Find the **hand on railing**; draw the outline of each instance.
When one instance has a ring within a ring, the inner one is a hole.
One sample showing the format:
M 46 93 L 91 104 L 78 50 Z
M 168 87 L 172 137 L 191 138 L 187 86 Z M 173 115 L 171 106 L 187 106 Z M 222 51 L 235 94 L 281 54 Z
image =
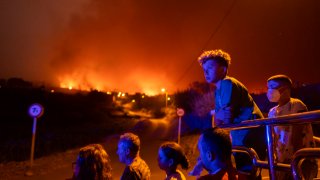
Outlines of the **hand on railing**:
M 216 112 L 215 113 L 215 124 L 217 125 L 226 124 L 230 124 L 232 122 L 233 116 L 233 108 L 232 108 L 229 106 L 222 108 Z

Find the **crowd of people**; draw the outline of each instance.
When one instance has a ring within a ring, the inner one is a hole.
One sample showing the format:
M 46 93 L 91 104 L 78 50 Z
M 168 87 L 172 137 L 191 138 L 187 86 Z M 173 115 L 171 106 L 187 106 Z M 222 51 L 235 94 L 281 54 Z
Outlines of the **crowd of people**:
M 190 175 L 195 176 L 200 180 L 213 179 L 237 179 L 237 175 L 236 170 L 231 161 L 232 153 L 232 147 L 229 135 L 225 130 L 224 130 L 217 127 L 208 129 L 202 133 L 198 141 L 198 148 L 200 156 L 196 166 L 201 166 L 198 174 L 194 174 L 190 173 Z M 112 179 L 111 170 L 112 172 L 109 156 L 103 147 L 99 144 L 90 144 L 80 149 L 78 156 L 73 169 L 73 175 L 72 179 L 77 180 L 108 180 Z M 120 180 L 149 180 L 151 176 L 150 170 L 146 162 L 139 156 L 140 148 L 140 140 L 138 136 L 132 133 L 125 133 L 119 138 L 117 152 L 120 162 L 126 165 L 121 177 Z M 182 147 L 178 143 L 169 141 L 164 143 L 159 147 L 158 156 L 158 167 L 166 173 L 165 180 L 187 180 L 183 173 L 179 169 L 178 165 L 183 169 L 187 170 L 190 166 L 189 161 Z M 200 176 L 202 169 L 206 169 L 209 173 L 208 175 Z
M 210 112 L 213 118 L 212 127 L 202 132 L 199 137 L 197 147 L 199 151 L 199 156 L 197 162 L 189 174 L 199 180 L 221 180 L 245 179 L 246 177 L 238 173 L 238 170 L 244 171 L 249 171 L 253 162 L 242 154 L 232 153 L 232 146 L 243 146 L 255 149 L 259 155 L 260 159 L 264 159 L 266 154 L 266 138 L 264 129 L 257 128 L 227 131 L 218 127 L 221 125 L 240 123 L 245 120 L 253 120 L 263 118 L 263 115 L 253 100 L 245 86 L 235 78 L 228 76 L 228 69 L 231 63 L 231 58 L 229 54 L 222 50 L 212 50 L 202 53 L 198 59 L 203 70 L 206 81 L 215 85 L 215 109 Z M 290 164 L 294 153 L 301 148 L 311 147 L 315 147 L 311 123 L 301 125 L 274 126 L 274 149 L 276 162 Z M 73 179 L 112 179 L 109 156 L 100 144 L 92 144 L 80 149 L 74 170 L 74 174 Z M 271 109 L 267 117 L 272 118 L 295 113 L 303 112 L 307 111 L 307 107 L 301 100 L 291 97 L 292 81 L 287 75 L 276 75 L 271 77 L 267 81 L 267 85 L 268 89 L 267 94 L 269 101 L 278 104 Z M 132 133 L 126 133 L 120 136 L 117 153 L 119 157 L 119 161 L 126 165 L 120 180 L 147 180 L 151 178 L 151 173 L 147 163 L 139 156 L 140 148 L 140 140 L 138 136 Z M 167 175 L 162 179 L 171 180 L 185 180 L 186 178 L 183 173 L 179 170 L 179 166 L 183 169 L 187 170 L 190 165 L 188 159 L 181 146 L 174 142 L 165 142 L 159 147 L 158 154 L 158 164 L 160 169 L 164 171 Z M 305 179 L 312 179 L 317 176 L 318 168 L 316 159 L 309 158 L 303 161 L 301 168 Z M 290 172 L 277 171 L 276 175 L 277 179 L 291 179 L 293 178 Z M 261 174 L 259 173 L 254 179 L 261 179 Z M 203 174 L 203 170 L 207 170 L 207 174 Z

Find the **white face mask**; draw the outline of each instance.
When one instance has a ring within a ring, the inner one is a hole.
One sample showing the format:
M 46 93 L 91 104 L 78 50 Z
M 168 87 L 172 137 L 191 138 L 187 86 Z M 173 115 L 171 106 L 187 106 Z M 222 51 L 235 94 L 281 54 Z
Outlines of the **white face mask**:
M 279 90 L 275 89 L 268 89 L 267 96 L 270 102 L 279 102 L 281 94 L 280 96 L 280 94 Z

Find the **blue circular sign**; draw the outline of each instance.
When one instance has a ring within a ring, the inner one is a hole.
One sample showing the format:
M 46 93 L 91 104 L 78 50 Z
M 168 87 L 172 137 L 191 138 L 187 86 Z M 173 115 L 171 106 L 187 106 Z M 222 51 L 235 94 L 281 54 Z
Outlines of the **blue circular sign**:
M 33 104 L 30 106 L 28 111 L 30 116 L 34 118 L 38 118 L 42 116 L 43 112 L 43 106 L 37 103 L 36 103 L 34 104 Z

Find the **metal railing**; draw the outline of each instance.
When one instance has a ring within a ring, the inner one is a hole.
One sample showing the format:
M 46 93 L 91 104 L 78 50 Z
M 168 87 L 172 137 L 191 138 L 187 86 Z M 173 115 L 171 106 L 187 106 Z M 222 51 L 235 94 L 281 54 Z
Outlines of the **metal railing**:
M 269 169 L 269 175 L 271 180 L 275 180 L 276 178 L 275 174 L 275 170 L 290 170 L 292 166 L 292 171 L 295 179 L 301 179 L 301 174 L 298 170 L 298 166 L 300 159 L 306 156 L 320 157 L 319 148 L 313 148 L 314 151 L 298 151 L 298 154 L 293 157 L 295 158 L 291 165 L 288 164 L 276 163 L 274 158 L 273 139 L 273 126 L 282 125 L 307 124 L 305 123 L 320 123 L 320 110 L 315 111 L 311 111 L 302 113 L 293 114 L 274 118 L 268 118 L 244 121 L 238 124 L 228 124 L 220 125 L 219 127 L 230 130 L 243 129 L 259 127 L 265 126 L 266 130 L 267 145 L 268 155 L 268 160 L 267 162 L 259 160 L 261 162 L 254 164 L 259 159 L 253 160 L 254 165 L 258 167 L 265 168 Z
M 255 177 L 258 176 L 258 167 L 262 167 L 265 163 L 259 159 L 259 157 L 255 150 L 253 148 L 249 148 L 241 146 L 233 146 L 232 148 L 232 152 L 235 153 L 243 153 L 248 155 L 252 161 L 252 169 L 249 175 L 254 175 Z M 247 173 L 246 171 L 245 173 Z
M 292 163 L 291 161 L 292 172 L 294 179 L 297 180 L 303 179 L 302 176 L 302 172 L 300 166 L 302 162 L 301 160 L 303 160 L 305 158 L 309 158 L 320 157 L 320 148 L 304 148 L 299 150 L 294 154 L 293 159 Z

